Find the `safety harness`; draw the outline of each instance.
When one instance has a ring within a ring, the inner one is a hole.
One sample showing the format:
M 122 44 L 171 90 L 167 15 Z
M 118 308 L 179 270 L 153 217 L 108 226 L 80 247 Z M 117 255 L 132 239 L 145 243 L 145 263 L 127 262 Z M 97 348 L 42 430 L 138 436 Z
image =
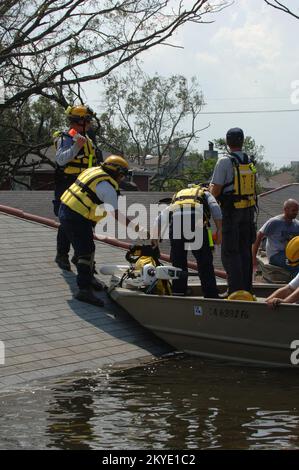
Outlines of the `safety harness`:
M 57 164 L 57 171 L 62 172 L 67 175 L 75 175 L 80 174 L 84 170 L 88 168 L 92 167 L 96 165 L 96 156 L 94 146 L 92 140 L 85 134 L 86 142 L 75 158 L 62 167 Z M 59 144 L 60 138 L 62 144 L 63 139 L 67 137 L 72 139 L 73 143 L 75 142 L 73 129 L 71 129 L 67 132 L 63 131 L 57 131 L 53 133 L 54 141 L 54 145 L 57 151 Z M 85 155 L 80 158 L 77 157 L 81 155 Z
M 206 196 L 206 188 L 202 187 L 199 185 L 194 185 L 194 186 L 181 190 L 173 195 L 171 206 L 178 206 L 182 208 L 185 205 L 191 206 L 191 208 L 195 208 L 196 205 L 202 205 L 203 209 L 203 223 L 207 230 L 210 249 L 214 247 L 214 244 L 212 236 L 212 232 L 210 222 L 211 213 L 208 202 Z
M 103 181 L 106 181 L 113 186 L 113 187 L 119 196 L 119 187 L 117 182 L 99 166 L 98 167 L 90 168 L 82 172 L 75 181 L 63 194 L 60 200 L 71 209 L 91 221 L 98 222 L 108 215 L 105 210 L 102 210 L 97 207 L 104 203 L 98 197 L 96 193 L 96 185 Z
M 250 207 L 257 206 L 256 177 L 256 169 L 252 160 L 244 152 L 244 161 L 242 161 L 239 155 L 233 152 L 228 155 L 233 167 L 234 176 L 233 180 L 223 185 L 222 189 L 222 193 L 219 199 L 222 205 L 228 203 L 233 207 L 237 209 L 242 209 Z M 223 189 L 233 184 L 233 190 L 223 194 Z
M 171 204 L 179 206 L 188 205 L 194 207 L 198 204 L 203 205 L 204 224 L 208 224 L 209 220 L 211 216 L 210 209 L 205 194 L 206 190 L 199 185 L 193 185 L 195 186 L 181 190 L 174 194 Z

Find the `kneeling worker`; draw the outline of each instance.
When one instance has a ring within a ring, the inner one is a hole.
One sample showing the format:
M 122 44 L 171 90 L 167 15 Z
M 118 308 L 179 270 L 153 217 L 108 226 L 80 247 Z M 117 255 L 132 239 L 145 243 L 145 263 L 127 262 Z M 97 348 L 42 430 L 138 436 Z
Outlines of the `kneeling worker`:
M 107 215 L 106 210 L 108 205 L 116 219 L 128 226 L 131 220 L 121 214 L 117 210 L 118 206 L 119 184 L 128 172 L 128 163 L 123 157 L 111 155 L 99 166 L 85 170 L 79 175 L 77 179 L 63 194 L 61 198 L 61 204 L 59 212 L 59 219 L 64 231 L 72 244 L 78 258 L 77 269 L 78 273 L 77 280 L 79 291 L 75 297 L 76 299 L 99 306 L 103 306 L 103 301 L 95 296 L 92 289 L 102 290 L 103 286 L 94 277 L 93 272 L 95 248 L 93 237 L 93 226 Z M 139 226 L 135 227 L 136 232 L 140 231 Z

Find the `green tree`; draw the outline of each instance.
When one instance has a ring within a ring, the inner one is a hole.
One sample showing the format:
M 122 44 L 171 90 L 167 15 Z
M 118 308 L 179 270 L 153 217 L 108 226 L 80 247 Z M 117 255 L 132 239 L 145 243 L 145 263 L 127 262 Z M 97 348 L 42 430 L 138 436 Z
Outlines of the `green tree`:
M 168 191 L 176 191 L 185 188 L 189 184 L 197 183 L 200 184 L 207 184 L 210 180 L 212 176 L 214 169 L 217 160 L 212 158 L 204 160 L 202 156 L 196 152 L 192 152 L 190 155 L 193 160 L 197 163 L 191 167 L 193 168 L 188 168 L 174 178 L 168 179 L 164 185 L 164 189 Z
M 64 125 L 65 117 L 62 109 L 58 104 L 52 103 L 44 97 L 40 97 L 39 99 L 31 103 L 27 103 L 15 109 L 6 109 L 2 114 L 2 119 L 0 123 L 0 184 L 9 177 L 15 179 L 16 173 L 22 169 L 33 170 L 41 163 L 46 163 L 54 168 L 54 163 L 47 156 L 46 151 L 53 142 L 52 135 L 53 131 L 59 129 Z
M 154 47 L 159 44 L 169 45 L 169 41 L 178 29 L 188 22 L 205 23 L 205 19 L 229 5 L 229 0 L 195 0 L 191 2 L 184 0 L 1 0 L 0 5 L 0 113 L 1 120 L 0 139 L 1 148 L 0 175 L 3 180 L 8 174 L 14 175 L 18 165 L 27 165 L 27 156 L 33 153 L 39 153 L 44 147 L 43 136 L 47 133 L 50 141 L 49 130 L 51 123 L 45 113 L 42 122 L 37 123 L 34 118 L 26 113 L 40 96 L 65 108 L 74 97 L 82 103 L 82 88 L 86 82 L 102 79 L 126 64 L 139 57 L 141 53 Z M 34 140 L 37 134 L 40 140 Z
M 196 119 L 199 114 L 203 104 L 203 97 L 195 77 L 188 83 L 187 79 L 179 74 L 166 78 L 157 75 L 149 77 L 139 70 L 134 69 L 125 77 L 110 76 L 106 82 L 104 106 L 108 111 L 100 117 L 102 137 L 115 148 L 119 148 L 124 155 L 134 161 L 139 158 L 139 163 L 144 164 L 146 155 L 153 155 L 157 157 L 157 164 L 152 182 L 156 189 L 163 189 L 166 185 L 167 180 L 173 177 L 181 166 L 191 144 L 197 141 L 201 129 L 196 129 Z M 163 166 L 164 157 L 168 158 L 167 166 Z
M 66 102 L 64 95 L 69 87 L 75 87 L 86 82 L 103 78 L 122 65 L 128 63 L 141 53 L 169 40 L 176 30 L 189 22 L 204 23 L 205 18 L 229 5 L 228 1 L 195 0 L 191 2 L 182 0 L 18 0 L 2 0 L 0 6 L 0 80 L 5 89 L 5 99 L 0 104 L 0 110 L 22 103 L 32 96 L 41 95 L 47 96 L 65 106 Z

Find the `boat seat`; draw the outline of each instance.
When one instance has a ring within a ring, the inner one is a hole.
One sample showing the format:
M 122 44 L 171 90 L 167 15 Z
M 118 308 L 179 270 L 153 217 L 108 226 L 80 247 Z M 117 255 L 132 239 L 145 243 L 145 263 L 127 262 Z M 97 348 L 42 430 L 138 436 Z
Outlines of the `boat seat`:
M 271 283 L 286 284 L 290 282 L 292 278 L 292 274 L 287 270 L 283 268 L 270 264 L 266 255 L 260 254 L 257 259 L 258 270 L 261 272 L 262 276 L 266 281 Z

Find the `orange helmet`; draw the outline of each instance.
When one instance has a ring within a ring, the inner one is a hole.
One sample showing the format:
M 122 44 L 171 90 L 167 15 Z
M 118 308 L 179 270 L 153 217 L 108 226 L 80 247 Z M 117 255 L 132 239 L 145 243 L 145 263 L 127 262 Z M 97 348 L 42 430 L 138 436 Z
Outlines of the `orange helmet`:
M 115 155 L 109 155 L 104 161 L 102 165 L 104 170 L 109 172 L 110 170 L 114 173 L 120 174 L 127 175 L 129 171 L 129 167 L 128 163 L 123 157 Z
M 65 111 L 66 116 L 72 121 L 91 121 L 96 114 L 92 109 L 87 106 L 83 105 L 78 105 L 76 106 L 68 106 L 66 110 Z

